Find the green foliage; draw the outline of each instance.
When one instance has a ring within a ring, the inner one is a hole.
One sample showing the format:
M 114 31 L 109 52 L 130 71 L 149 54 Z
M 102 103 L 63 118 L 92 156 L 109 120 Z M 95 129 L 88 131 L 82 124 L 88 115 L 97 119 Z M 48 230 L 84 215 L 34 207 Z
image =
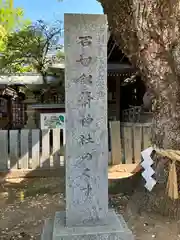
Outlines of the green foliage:
M 6 47 L 7 36 L 13 32 L 13 31 L 21 28 L 30 24 L 30 22 L 29 20 L 25 20 L 24 17 L 23 9 L 19 8 L 13 8 L 11 0 L 0 0 L 0 51 L 1 53 L 5 51 Z
M 23 10 L 20 8 L 12 8 L 10 5 L 10 1 L 6 0 L 7 1 L 1 0 L 0 1 L 0 24 L 5 28 L 8 33 L 10 32 L 20 24 L 21 24 L 21 19 L 23 16 Z
M 7 35 L 7 32 L 5 28 L 1 25 L 0 26 L 0 52 L 4 51 L 5 49 L 5 43 Z
M 62 60 L 62 62 L 65 58 L 65 55 L 64 51 L 60 50 L 58 50 L 56 56 L 58 60 Z
M 61 34 L 61 24 L 59 21 L 52 26 L 48 25 L 44 22 L 40 20 L 34 24 L 27 26 L 20 30 L 16 31 L 12 34 L 8 36 L 7 43 L 7 49 L 4 57 L 3 58 L 3 65 L 4 63 L 3 69 L 9 72 L 17 72 L 32 71 L 32 69 L 37 72 L 45 76 L 48 64 L 52 63 L 52 57 L 47 56 L 50 53 L 57 52 L 61 47 L 59 43 L 59 38 Z

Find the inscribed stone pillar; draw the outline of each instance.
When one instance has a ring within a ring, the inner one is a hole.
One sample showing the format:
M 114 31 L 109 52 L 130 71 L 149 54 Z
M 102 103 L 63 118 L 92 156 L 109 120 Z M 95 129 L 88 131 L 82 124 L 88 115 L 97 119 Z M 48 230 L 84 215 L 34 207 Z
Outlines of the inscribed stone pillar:
M 121 215 L 117 215 L 114 210 L 108 208 L 108 151 L 107 116 L 107 67 L 107 59 L 106 55 L 107 51 L 107 21 L 105 15 L 97 15 L 65 14 L 65 43 L 66 65 L 66 78 L 65 82 L 66 94 L 66 211 L 56 212 L 54 219 L 47 219 L 41 236 L 41 240 L 128 240 L 134 240 L 132 233 L 127 227 Z
M 105 218 L 108 212 L 108 142 L 107 119 L 107 22 L 106 15 L 95 15 L 65 14 L 65 45 L 66 67 L 65 71 L 66 79 L 65 83 L 66 101 L 66 180 L 66 222 L 67 226 L 86 225 L 91 224 Z

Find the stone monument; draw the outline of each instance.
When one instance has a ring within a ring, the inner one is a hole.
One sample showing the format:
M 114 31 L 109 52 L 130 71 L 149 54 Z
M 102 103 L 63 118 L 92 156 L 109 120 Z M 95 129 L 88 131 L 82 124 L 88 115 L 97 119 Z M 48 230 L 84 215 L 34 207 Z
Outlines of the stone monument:
M 42 234 L 42 240 L 77 240 L 81 239 L 94 240 L 98 239 L 115 240 L 134 240 L 133 236 L 131 232 L 127 227 L 122 217 L 118 215 L 112 210 L 108 210 L 108 142 L 107 119 L 107 20 L 106 15 L 65 14 L 65 45 L 66 67 L 65 71 L 66 111 L 66 212 L 56 212 L 54 220 L 47 220 Z

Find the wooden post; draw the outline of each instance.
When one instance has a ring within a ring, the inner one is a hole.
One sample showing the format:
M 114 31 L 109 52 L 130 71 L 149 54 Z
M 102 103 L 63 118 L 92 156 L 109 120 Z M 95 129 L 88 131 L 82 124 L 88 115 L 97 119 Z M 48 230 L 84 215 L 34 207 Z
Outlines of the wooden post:
M 7 107 L 8 115 L 8 129 L 11 129 L 13 126 L 13 120 L 12 105 L 12 98 L 10 97 L 8 97 Z
M 122 151 L 121 144 L 120 127 L 120 122 L 118 121 L 114 121 L 110 122 L 110 128 L 111 144 L 111 151 L 112 159 L 111 161 L 112 165 L 117 165 L 121 163 L 122 163 Z
M 120 119 L 120 78 L 118 75 L 116 78 L 116 120 L 119 121 Z

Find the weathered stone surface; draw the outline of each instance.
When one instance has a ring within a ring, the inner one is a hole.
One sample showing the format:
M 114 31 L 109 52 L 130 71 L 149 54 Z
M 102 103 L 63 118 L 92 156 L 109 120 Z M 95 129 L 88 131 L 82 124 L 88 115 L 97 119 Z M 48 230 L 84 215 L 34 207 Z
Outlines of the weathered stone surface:
M 83 225 L 87 226 L 93 222 L 106 217 L 108 210 L 108 142 L 107 119 L 107 20 L 105 15 L 92 15 L 70 14 L 65 14 L 65 31 L 66 75 L 65 87 L 66 95 L 66 187 L 66 216 L 67 226 Z
M 95 15 L 65 14 L 65 42 L 66 64 L 66 79 L 65 83 L 66 97 L 66 196 L 66 212 L 57 212 L 53 223 L 50 221 L 46 223 L 42 236 L 42 240 L 134 240 L 133 236 L 131 232 L 127 227 L 121 215 L 116 215 L 113 210 L 108 210 L 108 142 L 107 119 L 107 20 L 105 15 Z
M 41 240 L 96 240 L 134 240 L 132 233 L 128 228 L 121 215 L 116 215 L 114 211 L 110 210 L 107 215 L 106 219 L 102 221 L 100 221 L 98 225 L 91 226 L 85 227 L 87 226 L 69 227 L 67 228 L 65 224 L 65 212 L 57 212 L 55 216 L 54 222 L 54 226 L 51 221 L 50 223 L 45 225 L 47 230 L 44 230 L 45 233 Z M 53 229 L 53 235 L 52 232 L 52 227 Z M 50 235 L 50 238 L 46 238 L 49 237 Z

